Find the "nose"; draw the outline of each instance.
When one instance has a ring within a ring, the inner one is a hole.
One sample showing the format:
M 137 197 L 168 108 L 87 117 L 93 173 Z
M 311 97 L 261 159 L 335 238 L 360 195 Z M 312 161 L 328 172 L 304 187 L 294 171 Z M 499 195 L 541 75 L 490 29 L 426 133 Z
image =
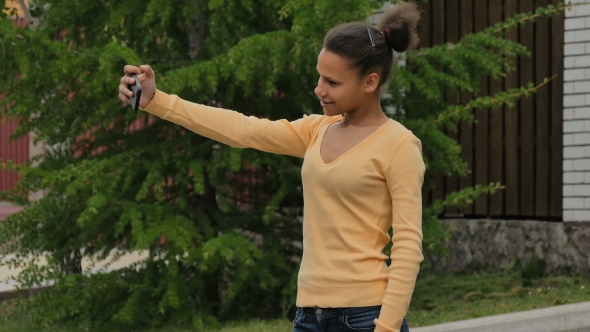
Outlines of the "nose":
M 325 90 L 322 89 L 320 85 L 320 84 L 319 80 L 318 83 L 315 89 L 314 88 L 314 93 L 319 97 L 324 97 L 325 95 Z

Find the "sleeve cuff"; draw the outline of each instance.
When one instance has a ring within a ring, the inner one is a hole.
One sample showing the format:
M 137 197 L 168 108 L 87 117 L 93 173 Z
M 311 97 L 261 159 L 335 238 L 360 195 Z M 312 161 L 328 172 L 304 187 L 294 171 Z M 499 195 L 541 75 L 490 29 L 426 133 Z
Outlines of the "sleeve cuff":
M 165 113 L 169 111 L 169 109 L 163 105 L 169 104 L 171 96 L 157 89 L 154 96 L 148 105 L 142 110 L 149 113 L 157 116 L 161 118 L 163 117 Z
M 399 332 L 399 330 L 395 330 L 391 328 L 384 325 L 379 319 L 375 319 L 374 322 L 376 326 L 374 332 Z

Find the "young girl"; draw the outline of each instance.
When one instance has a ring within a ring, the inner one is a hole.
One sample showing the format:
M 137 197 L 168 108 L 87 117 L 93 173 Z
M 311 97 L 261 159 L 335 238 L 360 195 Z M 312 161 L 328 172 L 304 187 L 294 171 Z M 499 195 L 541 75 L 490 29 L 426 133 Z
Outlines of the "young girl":
M 304 202 L 303 253 L 298 279 L 297 308 L 293 332 L 388 331 L 408 331 L 405 315 L 409 306 L 420 264 L 423 259 L 421 219 L 422 215 L 421 190 L 425 168 L 421 153 L 421 143 L 409 130 L 383 113 L 380 102 L 380 89 L 388 80 L 394 60 L 393 50 L 402 52 L 417 45 L 416 27 L 420 14 L 413 3 L 404 3 L 385 13 L 379 30 L 362 23 L 351 23 L 338 26 L 327 32 L 317 63 L 319 79 L 315 92 L 325 115 L 312 115 L 290 122 L 286 120 L 272 121 L 245 116 L 233 111 L 195 104 L 157 90 L 154 71 L 147 65 L 136 67 L 127 65 L 119 87 L 119 98 L 129 105 L 132 93 L 127 86 L 134 83 L 132 75 L 137 73 L 143 88 L 139 108 L 164 119 L 176 123 L 198 134 L 237 148 L 249 148 L 304 158 L 302 173 Z M 381 252 L 390 240 L 388 229 L 393 226 L 391 265 L 386 265 L 387 256 Z

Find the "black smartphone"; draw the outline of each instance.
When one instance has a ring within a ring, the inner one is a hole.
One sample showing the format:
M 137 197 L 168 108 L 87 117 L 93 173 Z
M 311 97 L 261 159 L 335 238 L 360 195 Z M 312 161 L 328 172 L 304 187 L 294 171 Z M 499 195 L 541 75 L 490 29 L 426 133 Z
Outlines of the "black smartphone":
M 132 108 L 136 111 L 139 109 L 139 104 L 141 96 L 142 90 L 141 84 L 140 84 L 138 76 L 134 73 L 131 77 L 135 78 L 135 83 L 127 87 L 133 92 L 133 96 L 131 97 L 130 98 Z

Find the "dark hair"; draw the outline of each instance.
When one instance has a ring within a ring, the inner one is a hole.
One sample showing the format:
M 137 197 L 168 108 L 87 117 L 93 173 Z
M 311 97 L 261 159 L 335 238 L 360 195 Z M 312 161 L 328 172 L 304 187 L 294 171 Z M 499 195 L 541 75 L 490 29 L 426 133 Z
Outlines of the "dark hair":
M 407 2 L 398 5 L 384 13 L 378 30 L 367 24 L 359 22 L 347 23 L 334 27 L 325 35 L 323 48 L 349 60 L 352 68 L 358 69 L 361 77 L 372 72 L 380 73 L 380 86 L 388 81 L 392 69 L 394 57 L 392 49 L 400 53 L 416 47 L 419 41 L 416 29 L 420 17 L 420 13 L 416 4 L 412 2 Z M 372 32 L 374 43 L 373 47 L 368 29 Z

